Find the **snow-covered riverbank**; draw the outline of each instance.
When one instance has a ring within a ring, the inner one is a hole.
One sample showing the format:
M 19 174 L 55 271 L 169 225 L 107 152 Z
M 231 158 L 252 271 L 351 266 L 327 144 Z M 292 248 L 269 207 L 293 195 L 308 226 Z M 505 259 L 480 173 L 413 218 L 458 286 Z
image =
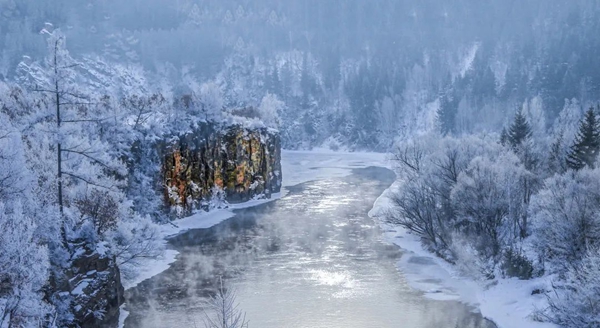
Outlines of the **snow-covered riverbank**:
M 530 315 L 533 311 L 546 305 L 546 298 L 543 294 L 531 295 L 535 289 L 544 289 L 549 282 L 546 277 L 529 280 L 507 279 L 500 279 L 492 281 L 477 281 L 461 274 L 457 268 L 428 251 L 424 249 L 418 237 L 402 227 L 387 224 L 382 220 L 390 206 L 389 194 L 397 187 L 399 182 L 396 182 L 378 198 L 369 214 L 373 218 L 381 220 L 381 225 L 385 233 L 387 240 L 403 249 L 406 253 L 399 262 L 400 269 L 413 287 L 422 291 L 426 297 L 441 300 L 457 300 L 471 305 L 479 309 L 483 316 L 493 321 L 500 328 L 557 328 L 552 324 L 533 321 Z

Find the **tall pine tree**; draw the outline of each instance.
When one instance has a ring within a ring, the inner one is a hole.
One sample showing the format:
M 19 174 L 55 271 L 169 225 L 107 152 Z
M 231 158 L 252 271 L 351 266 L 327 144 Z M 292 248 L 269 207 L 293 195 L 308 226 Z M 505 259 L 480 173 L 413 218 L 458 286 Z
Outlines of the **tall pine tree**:
M 506 129 L 507 128 L 503 128 L 501 132 L 500 139 L 500 143 L 502 146 L 506 146 L 508 143 L 508 133 Z
M 532 131 L 531 126 L 522 112 L 518 112 L 515 116 L 513 122 L 509 128 L 506 138 L 508 142 L 512 147 L 513 149 L 517 149 L 524 142 L 531 137 Z
M 569 168 L 576 170 L 580 170 L 586 166 L 593 168 L 600 149 L 600 122 L 598 122 L 598 117 L 594 108 L 592 106 L 586 113 L 580 125 L 579 131 L 566 161 Z

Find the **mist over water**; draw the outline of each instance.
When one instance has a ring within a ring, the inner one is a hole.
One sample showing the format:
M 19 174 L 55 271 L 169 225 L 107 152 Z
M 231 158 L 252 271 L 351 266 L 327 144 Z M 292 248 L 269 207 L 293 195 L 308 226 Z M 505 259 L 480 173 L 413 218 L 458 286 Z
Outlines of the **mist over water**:
M 163 252 L 165 221 L 184 228 L 189 221 L 170 222 L 171 213 L 187 213 L 188 194 L 199 207 L 219 207 L 222 195 L 257 193 L 274 179 L 288 186 L 318 176 L 314 181 L 291 187 L 287 197 L 263 206 L 237 212 L 237 216 L 210 229 L 189 231 L 169 240 L 180 256 L 170 269 L 127 291 L 128 327 L 202 327 L 203 304 L 223 277 L 227 288 L 236 291 L 241 308 L 247 312 L 251 327 L 485 327 L 490 324 L 464 303 L 434 301 L 423 297 L 452 298 L 440 284 L 450 275 L 422 250 L 451 255 L 454 267 L 467 277 L 486 279 L 486 286 L 467 286 L 481 311 L 504 327 L 549 326 L 600 327 L 600 215 L 600 164 L 600 0 L 0 0 L 0 327 L 90 326 L 92 321 L 116 321 L 123 298 L 121 288 L 163 267 L 153 260 Z M 378 207 L 390 223 L 385 232 L 366 214 L 377 197 L 394 181 L 399 182 Z M 393 165 L 398 177 L 382 168 L 357 169 L 345 179 L 346 168 Z M 395 234 L 395 243 L 415 252 L 409 256 L 382 239 Z M 205 134 L 219 130 L 226 136 L 226 143 Z M 216 215 L 198 223 L 205 227 L 224 218 Z M 279 158 L 280 150 L 300 151 L 290 158 Z
M 289 188 L 291 192 L 283 199 L 259 207 L 238 211 L 237 216 L 210 229 L 189 231 L 170 240 L 171 246 L 180 252 L 177 262 L 168 270 L 128 291 L 126 309 L 131 312 L 124 327 L 202 327 L 202 301 L 214 291 L 219 276 L 223 276 L 227 287 L 236 289 L 241 309 L 245 310 L 251 327 L 277 328 L 282 327 L 397 327 L 418 328 L 449 327 L 476 328 L 493 327 L 471 308 L 460 303 L 429 300 L 409 286 L 395 265 L 403 253 L 396 247 L 385 243 L 377 223 L 366 215 L 376 198 L 392 183 L 395 177 L 391 171 L 380 168 L 356 169 L 350 177 L 315 181 Z

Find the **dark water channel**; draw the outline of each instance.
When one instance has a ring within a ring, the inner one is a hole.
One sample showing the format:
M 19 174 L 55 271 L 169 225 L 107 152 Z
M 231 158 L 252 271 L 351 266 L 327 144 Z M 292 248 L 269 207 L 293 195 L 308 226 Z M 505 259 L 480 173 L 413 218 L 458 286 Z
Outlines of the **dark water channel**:
M 403 254 L 397 248 L 384 242 L 382 234 L 376 223 L 366 215 L 376 199 L 394 180 L 393 172 L 380 168 L 355 169 L 352 175 L 345 178 L 309 182 L 291 188 L 287 196 L 277 201 L 257 207 L 238 211 L 235 217 L 209 229 L 189 231 L 170 240 L 170 246 L 180 252 L 176 262 L 166 271 L 127 291 L 127 310 L 131 313 L 124 324 L 126 328 L 149 327 L 202 327 L 203 300 L 214 291 L 219 276 L 224 276 L 226 287 L 236 289 L 241 309 L 246 311 L 251 328 L 364 328 L 368 327 L 381 328 L 391 327 L 410 328 L 483 328 L 494 327 L 471 308 L 458 302 L 429 300 L 409 286 L 395 264 Z

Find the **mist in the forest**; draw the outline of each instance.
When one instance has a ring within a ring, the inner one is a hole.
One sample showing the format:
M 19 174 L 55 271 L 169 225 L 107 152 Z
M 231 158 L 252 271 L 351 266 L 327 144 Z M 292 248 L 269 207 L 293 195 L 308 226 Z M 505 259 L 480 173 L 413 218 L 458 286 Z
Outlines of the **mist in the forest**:
M 568 100 L 576 99 L 584 107 L 598 99 L 600 45 L 598 16 L 600 4 L 595 0 L 476 1 L 341 0 L 323 1 L 306 0 L 276 1 L 209 0 L 55 1 L 50 2 L 3 0 L 0 4 L 0 45 L 0 77 L 18 78 L 18 62 L 40 59 L 45 53 L 44 39 L 39 32 L 47 22 L 66 33 L 71 54 L 86 57 L 92 85 L 103 75 L 120 74 L 111 72 L 112 63 L 124 64 L 136 72 L 137 82 L 147 88 L 183 94 L 193 92 L 196 84 L 212 80 L 223 90 L 226 107 L 258 106 L 265 92 L 275 95 L 287 105 L 282 114 L 284 146 L 288 148 L 305 148 L 325 144 L 335 146 L 387 150 L 394 138 L 411 136 L 417 132 L 430 131 L 439 125 L 444 133 L 498 132 L 515 110 L 534 100 L 549 127 Z

